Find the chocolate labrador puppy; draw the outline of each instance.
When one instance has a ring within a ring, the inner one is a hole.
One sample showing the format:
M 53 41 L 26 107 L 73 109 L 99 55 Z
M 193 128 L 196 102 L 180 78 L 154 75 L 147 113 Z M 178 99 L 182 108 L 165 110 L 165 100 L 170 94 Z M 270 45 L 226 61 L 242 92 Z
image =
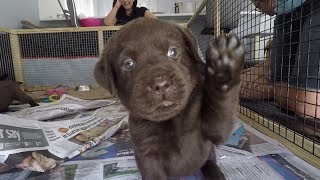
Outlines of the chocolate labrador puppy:
M 9 106 L 12 102 L 14 100 L 29 104 L 33 107 L 35 106 L 39 106 L 39 104 L 34 101 L 31 97 L 26 94 L 21 90 L 18 82 L 9 81 L 5 80 L 6 75 L 4 75 L 0 77 L 0 112 L 5 112 L 9 110 L 8 108 Z
M 122 103 L 126 106 L 130 113 L 129 126 L 132 137 L 137 164 L 143 179 L 151 180 L 190 175 L 200 169 L 207 179 L 225 179 L 224 175 L 220 170 L 216 163 L 215 153 L 213 147 L 225 141 L 230 134 L 235 116 L 235 109 L 238 102 L 240 78 L 244 56 L 244 47 L 235 36 L 222 36 L 210 44 L 206 56 L 206 71 L 201 73 L 201 64 L 196 41 L 190 32 L 172 23 L 157 19 L 141 18 L 133 21 L 122 27 L 108 42 L 100 60 L 96 65 L 94 74 L 98 83 L 113 94 L 117 94 Z

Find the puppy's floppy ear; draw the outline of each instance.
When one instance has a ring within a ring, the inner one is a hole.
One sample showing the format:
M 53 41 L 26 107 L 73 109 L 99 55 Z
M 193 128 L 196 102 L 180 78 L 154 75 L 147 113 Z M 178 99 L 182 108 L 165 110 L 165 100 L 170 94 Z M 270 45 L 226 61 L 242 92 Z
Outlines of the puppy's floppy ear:
M 185 43 L 188 49 L 189 54 L 190 54 L 193 59 L 199 62 L 201 62 L 201 61 L 198 50 L 198 45 L 196 40 L 194 36 L 190 30 L 186 28 L 180 28 L 184 38 Z
M 116 91 L 114 83 L 114 78 L 112 68 L 110 63 L 110 59 L 108 57 L 108 47 L 103 53 L 100 59 L 96 65 L 94 71 L 94 76 L 98 84 L 107 90 L 109 90 L 112 96 L 115 96 Z

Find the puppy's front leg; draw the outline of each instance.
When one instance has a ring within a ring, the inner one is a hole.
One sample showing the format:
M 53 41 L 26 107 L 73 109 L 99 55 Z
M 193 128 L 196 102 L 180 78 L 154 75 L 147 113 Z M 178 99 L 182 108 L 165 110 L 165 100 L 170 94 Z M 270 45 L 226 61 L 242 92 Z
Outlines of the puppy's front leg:
M 159 161 L 155 159 L 151 158 L 149 158 L 143 157 L 145 158 L 138 157 L 140 156 L 136 154 L 135 157 L 137 164 L 141 174 L 143 180 L 167 180 L 167 176 L 163 167 L 161 166 Z
M 218 166 L 216 162 L 216 155 L 214 149 L 210 152 L 208 159 L 204 165 L 201 169 L 202 172 L 205 178 L 205 180 L 225 180 L 226 178 Z
M 30 104 L 30 106 L 35 107 L 35 106 L 39 106 L 39 104 L 31 97 L 26 94 L 21 90 L 20 90 L 18 86 L 16 89 L 15 87 L 15 91 L 14 100 L 20 101 L 21 102 Z
M 244 47 L 235 35 L 225 36 L 227 35 L 222 35 L 210 44 L 210 46 L 207 51 L 206 58 L 207 71 L 206 72 L 204 88 L 204 99 L 202 112 L 203 118 L 203 126 L 204 134 L 215 144 L 219 144 L 227 139 L 232 128 L 234 117 L 235 119 L 235 112 L 238 102 L 240 86 L 240 77 L 243 66 L 244 56 Z

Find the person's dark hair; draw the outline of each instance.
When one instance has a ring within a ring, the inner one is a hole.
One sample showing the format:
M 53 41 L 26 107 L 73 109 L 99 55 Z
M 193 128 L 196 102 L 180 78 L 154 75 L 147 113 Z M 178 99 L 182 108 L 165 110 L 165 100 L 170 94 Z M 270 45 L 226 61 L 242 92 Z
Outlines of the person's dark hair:
M 125 10 L 123 6 L 120 6 L 118 10 L 118 11 L 117 15 L 119 13 L 120 14 L 121 13 L 125 14 Z M 137 0 L 134 0 L 132 7 L 134 11 L 135 7 L 137 7 Z M 116 2 L 117 1 L 119 0 L 113 0 L 113 8 L 115 6 Z

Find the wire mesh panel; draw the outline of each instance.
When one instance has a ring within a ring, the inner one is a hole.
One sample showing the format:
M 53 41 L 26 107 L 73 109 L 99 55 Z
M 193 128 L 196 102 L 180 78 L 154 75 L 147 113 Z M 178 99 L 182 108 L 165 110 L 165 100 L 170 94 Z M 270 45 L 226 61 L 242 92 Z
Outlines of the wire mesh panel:
M 110 39 L 112 37 L 117 30 L 110 30 L 106 31 L 103 31 L 103 43 L 106 44 L 109 38 Z
M 4 77 L 6 74 L 7 78 L 5 79 L 9 80 L 13 80 L 14 82 L 15 78 L 13 64 L 13 60 L 11 51 L 10 34 L 7 32 L 1 32 L 0 30 L 0 76 Z
M 99 57 L 98 35 L 96 31 L 89 31 L 87 32 L 71 32 L 43 33 L 20 34 L 19 39 L 21 50 L 21 58 L 24 74 L 24 83 L 29 86 L 66 85 L 94 84 L 93 71 L 95 65 Z
M 320 42 L 320 0 L 295 0 L 291 1 L 271 0 L 205 0 L 203 6 L 189 22 L 188 26 L 196 36 L 199 44 L 199 52 L 205 62 L 204 55 L 210 41 L 222 32 L 236 34 L 241 40 L 245 47 L 245 63 L 241 78 L 240 106 L 239 111 L 257 122 L 316 156 L 320 157 L 320 96 L 319 92 Z
M 242 99 L 241 104 L 274 121 L 268 124 L 269 128 L 303 148 L 320 157 L 319 147 L 320 137 L 320 123 L 319 119 L 320 115 L 319 106 L 320 98 L 318 97 L 319 87 L 320 35 L 320 23 L 319 19 L 320 15 L 320 1 L 314 0 L 308 0 L 292 3 L 284 3 L 279 1 L 273 6 L 270 4 L 261 4 L 261 1 L 254 1 L 257 8 L 261 9 L 261 13 L 272 14 L 274 19 L 270 25 L 272 32 L 272 38 L 268 47 L 265 59 L 244 73 L 242 91 L 241 95 Z M 256 39 L 256 48 L 261 49 L 261 39 Z M 270 12 L 264 10 L 270 7 Z M 264 14 L 262 16 L 268 16 Z

